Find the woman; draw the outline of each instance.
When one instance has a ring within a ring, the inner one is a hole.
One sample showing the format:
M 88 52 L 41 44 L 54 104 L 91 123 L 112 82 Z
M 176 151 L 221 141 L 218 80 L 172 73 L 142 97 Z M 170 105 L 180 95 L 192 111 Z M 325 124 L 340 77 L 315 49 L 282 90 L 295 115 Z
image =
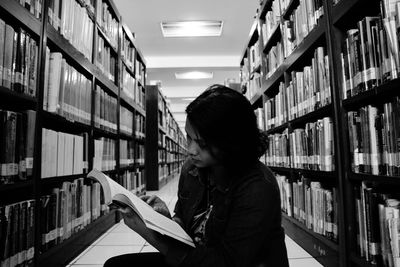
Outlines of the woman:
M 173 219 L 181 225 L 195 241 L 196 248 L 189 247 L 146 228 L 134 212 L 126 209 L 123 216 L 125 223 L 155 247 L 160 252 L 123 255 L 108 260 L 105 266 L 190 266 L 280 266 L 284 267 L 288 266 L 287 254 L 284 239 L 284 232 L 281 226 L 280 199 L 279 191 L 274 174 L 257 159 L 264 151 L 261 135 L 257 127 L 256 118 L 250 103 L 242 94 L 221 85 L 212 85 L 186 108 L 187 118 L 185 129 L 187 134 L 188 150 L 188 159 L 182 167 L 178 191 L 178 198 Z M 165 204 L 159 198 L 151 197 L 146 199 L 155 209 L 166 216 L 170 216 Z

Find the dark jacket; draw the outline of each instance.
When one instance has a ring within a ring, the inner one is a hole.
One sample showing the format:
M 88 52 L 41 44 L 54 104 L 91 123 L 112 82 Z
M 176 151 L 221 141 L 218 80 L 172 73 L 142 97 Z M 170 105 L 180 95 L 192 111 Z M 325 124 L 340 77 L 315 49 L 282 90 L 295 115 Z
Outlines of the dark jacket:
M 167 262 L 174 265 L 195 267 L 196 266 L 206 266 L 221 267 L 226 266 L 289 267 L 284 239 L 284 232 L 281 226 L 280 196 L 278 186 L 274 174 L 263 164 L 258 162 L 250 168 L 243 171 L 224 186 L 218 184 L 212 193 L 213 209 L 207 222 L 205 234 L 207 238 L 206 245 L 193 248 L 187 248 L 185 253 L 177 253 L 172 249 L 167 255 Z M 181 220 L 185 230 L 189 232 L 194 214 L 203 198 L 206 189 L 205 180 L 201 173 L 191 162 L 187 161 L 182 168 L 179 184 L 178 199 L 175 209 L 175 216 Z

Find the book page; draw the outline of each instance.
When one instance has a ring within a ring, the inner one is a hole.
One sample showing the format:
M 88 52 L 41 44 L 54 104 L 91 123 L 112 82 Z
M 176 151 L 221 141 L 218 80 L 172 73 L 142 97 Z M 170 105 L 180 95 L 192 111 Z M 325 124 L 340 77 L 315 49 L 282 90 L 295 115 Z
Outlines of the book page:
M 181 226 L 174 221 L 157 212 L 149 205 L 134 194 L 123 187 L 101 172 L 93 169 L 88 175 L 88 177 L 92 177 L 99 181 L 103 188 L 106 204 L 110 204 L 112 200 L 116 200 L 126 204 L 134 210 L 142 219 L 148 228 L 169 236 L 194 247 L 191 237 L 183 230 Z

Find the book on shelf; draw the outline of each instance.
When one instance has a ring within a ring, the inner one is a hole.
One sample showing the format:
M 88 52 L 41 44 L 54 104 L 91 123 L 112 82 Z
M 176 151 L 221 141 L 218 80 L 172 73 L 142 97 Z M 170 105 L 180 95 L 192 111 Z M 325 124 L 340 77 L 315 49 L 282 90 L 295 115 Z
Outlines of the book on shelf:
M 36 112 L 31 110 L 19 112 L 8 111 L 0 110 L 0 163 L 1 167 L 0 184 L 9 184 L 27 180 L 32 178 L 34 143 L 34 134 L 36 118 Z
M 144 164 L 145 162 L 145 146 L 146 145 L 135 142 L 134 144 L 134 148 L 135 162 L 139 164 Z
M 34 252 L 34 232 L 35 200 L 26 200 L 21 202 L 0 206 L 0 262 L 1 266 L 12 266 L 23 265 L 30 266 L 33 264 Z
M 135 115 L 135 135 L 138 137 L 145 137 L 145 127 L 146 129 L 145 121 L 145 117 L 137 113 Z
M 272 5 L 271 10 L 267 11 L 263 22 L 261 28 L 261 29 L 264 47 L 271 36 L 276 27 L 279 27 L 281 20 L 282 11 L 281 6 L 281 1 L 275 0 L 272 3 Z
M 42 169 L 41 177 L 44 178 L 60 176 L 81 174 L 87 171 L 88 165 L 88 133 L 84 133 L 81 135 L 74 135 L 43 128 L 42 133 L 42 150 L 41 154 L 42 156 L 41 163 Z
M 114 170 L 116 166 L 115 149 L 116 151 L 116 141 L 112 139 L 102 137 L 102 138 L 94 140 L 94 149 L 93 168 L 95 168 L 104 171 Z
M 133 134 L 133 119 L 134 121 L 133 115 L 134 117 L 133 112 L 122 106 L 120 106 L 120 130 L 121 132 L 130 136 L 134 135 Z
M 115 133 L 117 132 L 117 99 L 106 92 L 98 85 L 96 85 L 95 98 L 95 104 L 94 119 L 95 127 Z
M 289 135 L 290 159 L 291 167 L 295 168 L 316 170 L 323 171 L 331 171 L 335 170 L 334 157 L 333 123 L 331 117 L 326 117 L 315 122 L 306 124 L 304 129 L 301 128 L 295 129 Z
M 96 64 L 106 77 L 114 83 L 116 82 L 115 75 L 117 70 L 116 66 L 117 60 L 115 53 L 107 43 L 104 38 L 100 35 L 97 35 L 97 39 L 96 60 Z
M 118 39 L 119 29 L 118 24 L 119 24 L 111 10 L 109 5 L 106 1 L 102 0 L 98 0 L 97 2 L 96 0 L 96 16 L 97 22 L 100 27 L 109 39 L 113 47 L 116 48 L 118 47 Z
M 183 230 L 181 226 L 174 221 L 157 212 L 150 206 L 131 192 L 130 192 L 101 172 L 93 170 L 88 174 L 88 178 L 92 178 L 98 181 L 102 186 L 106 205 L 107 204 L 112 204 L 113 202 L 120 206 L 124 207 L 128 206 L 140 217 L 148 228 L 175 239 L 193 247 L 195 246 L 190 236 Z
M 36 96 L 37 63 L 38 59 L 38 46 L 35 40 L 22 28 L 15 28 L 12 26 L 7 24 L 2 20 L 0 18 L 0 76 L 1 80 L 0 85 L 19 93 L 25 94 L 34 97 Z
M 80 178 L 72 181 L 66 181 L 62 183 L 60 187 L 55 187 L 45 194 L 40 198 L 41 220 L 41 251 L 42 253 L 66 240 L 83 229 L 92 222 L 108 211 L 108 209 L 104 204 L 101 194 L 101 188 L 99 183 L 94 182 L 90 184 L 84 184 L 84 178 Z
M 121 185 L 129 191 L 130 191 L 134 194 L 139 195 L 145 191 L 144 173 L 144 169 L 141 170 L 137 169 L 134 171 L 125 171 L 121 178 Z
M 399 165 L 399 160 L 398 155 L 400 148 L 397 140 L 399 139 L 400 101 L 400 97 L 394 97 L 393 101 L 374 106 L 370 105 L 363 107 L 356 111 L 351 111 L 347 113 L 349 138 L 351 158 L 351 167 L 353 172 L 358 173 L 367 173 L 375 175 L 383 175 L 400 176 Z
M 87 77 L 80 73 L 64 59 L 61 53 L 57 52 L 51 52 L 47 47 L 46 52 L 45 81 L 44 84 L 43 109 L 46 111 L 57 114 L 69 120 L 83 123 L 89 126 L 91 118 L 91 98 L 92 82 Z
M 268 146 L 265 155 L 266 164 L 269 166 L 283 167 L 290 168 L 290 160 L 289 137 L 289 132 L 287 128 L 281 133 L 277 133 L 272 135 L 268 135 Z
M 123 37 L 121 45 L 121 56 L 122 58 L 131 70 L 133 70 L 135 66 L 134 60 L 135 62 L 135 56 L 136 50 L 132 43 L 125 32 L 125 28 L 122 29 L 124 29 L 123 34 L 124 32 Z
M 134 148 L 134 143 L 131 139 L 130 141 L 121 139 L 120 142 L 120 167 L 124 167 L 129 166 L 134 164 Z
M 277 44 L 272 46 L 262 59 L 264 62 L 265 67 L 266 65 L 266 79 L 270 78 L 274 73 L 282 64 L 285 58 L 282 43 L 281 41 L 278 41 Z
M 49 24 L 53 26 L 66 39 L 90 61 L 91 61 L 92 57 L 93 32 L 94 24 L 90 17 L 89 18 L 88 10 L 91 5 L 89 1 L 86 1 L 84 8 L 81 4 L 74 0 L 51 0 L 49 3 L 48 18 Z
M 357 254 L 372 264 L 380 266 L 391 267 L 400 266 L 400 248 L 399 244 L 400 224 L 400 202 L 397 194 L 380 192 L 363 181 L 360 186 L 355 186 L 354 191 L 355 197 L 354 204 L 356 216 L 356 224 L 355 224 L 357 240 Z
M 322 184 L 303 177 L 299 181 L 290 182 L 286 176 L 277 175 L 277 179 L 280 191 L 282 201 L 281 204 L 282 211 L 286 213 L 289 217 L 292 217 L 301 223 L 305 225 L 306 228 L 324 236 L 331 240 L 337 242 L 338 238 L 338 221 L 337 198 L 337 191 L 335 187 L 329 188 L 324 188 Z
M 357 27 L 347 30 L 346 36 L 343 41 L 341 51 L 342 77 L 343 98 L 346 99 L 373 88 L 389 80 L 398 78 L 399 68 L 399 38 L 397 29 L 399 28 L 400 24 L 397 19 L 400 13 L 400 3 L 396 2 L 390 4 L 385 1 L 381 1 L 381 12 L 380 16 L 368 16 L 364 18 L 357 23 Z
M 42 14 L 42 10 L 43 0 L 31 0 L 27 1 L 23 0 L 16 0 L 14 1 L 19 2 L 19 4 L 30 12 L 35 18 L 40 19 Z
M 139 94 L 135 91 L 139 90 L 136 80 L 131 74 L 131 73 L 127 71 L 125 67 L 123 67 L 122 70 L 122 90 L 126 95 L 129 99 L 134 100 L 135 103 L 139 103 L 137 102 L 141 101 L 137 98 L 137 94 Z

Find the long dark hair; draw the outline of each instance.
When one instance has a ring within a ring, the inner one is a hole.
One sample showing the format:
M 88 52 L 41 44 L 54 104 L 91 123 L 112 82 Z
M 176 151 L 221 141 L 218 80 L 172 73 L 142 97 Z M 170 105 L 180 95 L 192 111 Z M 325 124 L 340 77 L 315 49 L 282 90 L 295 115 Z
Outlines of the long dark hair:
M 225 86 L 216 84 L 209 87 L 186 108 L 187 118 L 196 129 L 209 147 L 214 146 L 221 152 L 217 155 L 212 155 L 223 164 L 235 168 L 243 168 L 255 162 L 265 151 L 266 145 L 263 137 L 258 128 L 255 113 L 249 101 L 240 93 Z

